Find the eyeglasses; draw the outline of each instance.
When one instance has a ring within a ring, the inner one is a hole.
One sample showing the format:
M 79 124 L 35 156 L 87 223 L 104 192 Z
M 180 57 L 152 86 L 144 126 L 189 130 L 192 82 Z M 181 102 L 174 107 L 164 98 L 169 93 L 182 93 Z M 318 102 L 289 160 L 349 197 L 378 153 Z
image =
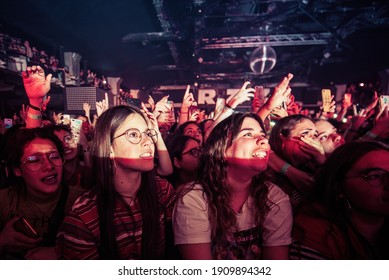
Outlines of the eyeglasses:
M 43 154 L 40 154 L 40 153 L 29 156 L 23 161 L 20 163 L 23 164 L 30 171 L 36 171 L 40 170 L 43 164 L 43 157 L 46 157 L 52 165 L 58 167 L 62 166 L 65 162 L 65 161 L 61 156 L 59 152 L 55 151 L 56 152 L 51 152 Z
M 182 153 L 182 155 L 189 154 L 191 154 L 193 157 L 198 158 L 202 155 L 202 149 L 198 148 L 192 148 L 194 149 L 190 149 L 189 151 Z
M 140 143 L 143 137 L 142 134 L 144 134 L 149 138 L 155 143 L 156 143 L 158 138 L 157 133 L 154 129 L 149 129 L 144 132 L 140 132 L 138 129 L 134 128 L 130 128 L 123 133 L 113 138 L 113 140 L 120 137 L 125 135 L 126 139 L 131 143 L 133 144 L 137 144 Z
M 74 138 L 70 135 L 65 136 L 63 137 L 63 141 L 68 144 L 70 144 L 74 143 Z
M 363 174 L 355 176 L 345 177 L 345 179 L 350 178 L 356 178 L 360 177 L 366 180 L 371 186 L 378 187 L 384 186 L 388 181 L 389 176 L 389 172 L 381 169 L 373 169 L 375 170 L 370 170 L 362 172 L 361 173 Z

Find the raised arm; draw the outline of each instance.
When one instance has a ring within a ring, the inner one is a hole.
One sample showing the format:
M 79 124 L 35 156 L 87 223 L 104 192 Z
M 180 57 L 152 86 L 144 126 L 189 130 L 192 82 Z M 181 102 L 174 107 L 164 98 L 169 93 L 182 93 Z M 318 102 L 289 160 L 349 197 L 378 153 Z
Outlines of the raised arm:
M 29 102 L 26 118 L 26 127 L 29 128 L 40 127 L 42 124 L 42 114 L 45 98 L 50 89 L 51 74 L 45 76 L 44 70 L 39 66 L 28 66 L 22 73 L 23 82 Z
M 287 97 L 291 92 L 289 85 L 290 80 L 293 78 L 293 74 L 289 73 L 277 86 L 274 90 L 273 94 L 271 95 L 265 104 L 258 112 L 258 116 L 264 121 L 269 114 L 270 114 L 272 110 L 278 107 L 282 106 L 282 102 L 286 101 Z

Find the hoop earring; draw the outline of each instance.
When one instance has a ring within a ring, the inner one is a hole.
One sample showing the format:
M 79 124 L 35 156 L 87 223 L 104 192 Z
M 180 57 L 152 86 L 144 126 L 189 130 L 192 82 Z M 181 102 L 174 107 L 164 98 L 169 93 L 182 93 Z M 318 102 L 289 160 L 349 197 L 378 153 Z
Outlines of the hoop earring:
M 353 209 L 352 208 L 352 206 L 349 201 L 347 197 L 339 197 L 335 200 L 339 201 L 343 201 L 341 202 L 346 205 L 349 210 Z

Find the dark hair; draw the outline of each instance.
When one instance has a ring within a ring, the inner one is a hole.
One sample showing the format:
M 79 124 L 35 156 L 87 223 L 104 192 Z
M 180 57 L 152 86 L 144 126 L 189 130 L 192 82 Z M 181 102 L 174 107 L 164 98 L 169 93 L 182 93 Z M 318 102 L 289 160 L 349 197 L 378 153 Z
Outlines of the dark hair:
M 355 164 L 359 160 L 369 152 L 382 150 L 389 151 L 389 147 L 381 142 L 375 141 L 360 141 L 356 141 L 343 144 L 336 149 L 326 161 L 317 175 L 315 179 L 315 195 L 314 199 L 317 200 L 326 205 L 326 207 L 334 211 L 335 217 L 340 217 L 344 210 L 340 209 L 342 205 L 339 205 L 338 195 L 344 182 L 344 177 L 347 173 Z
M 287 160 L 284 155 L 283 149 L 282 148 L 282 144 L 283 144 L 281 136 L 286 137 L 288 137 L 293 129 L 295 128 L 297 124 L 301 123 L 304 120 L 308 120 L 313 122 L 309 117 L 302 115 L 292 115 L 280 119 L 275 125 L 272 129 L 270 134 L 269 141 L 272 150 L 280 157 L 285 160 Z
M 6 163 L 7 167 L 9 170 L 8 175 L 8 179 L 9 185 L 14 187 L 17 192 L 22 195 L 25 195 L 25 183 L 23 178 L 19 176 L 16 176 L 12 170 L 14 168 L 20 168 L 22 156 L 27 145 L 32 141 L 37 138 L 50 140 L 56 147 L 62 158 L 64 158 L 64 152 L 62 144 L 58 137 L 45 127 L 41 128 L 30 128 L 32 129 L 21 128 L 11 132 L 13 133 L 8 138 L 7 136 L 7 140 L 4 144 L 4 156 Z
M 348 209 L 346 200 L 338 197 L 343 188 L 344 181 L 344 177 L 357 162 L 367 154 L 373 151 L 385 151 L 389 152 L 389 147 L 381 142 L 375 141 L 368 142 L 356 141 L 343 144 L 334 151 L 326 161 L 318 174 L 315 178 L 315 184 L 314 195 L 310 200 L 317 203 L 312 205 L 314 206 L 306 208 L 310 216 L 319 217 L 328 225 L 331 230 L 327 232 L 329 238 L 332 230 L 336 227 L 340 230 L 340 233 L 345 241 L 346 250 L 351 257 L 356 256 L 357 253 L 350 240 L 348 227 L 349 223 L 348 216 Z M 385 234 L 384 240 L 387 239 Z
M 200 125 L 195 121 L 188 121 L 182 124 L 177 128 L 175 132 L 176 134 L 180 134 L 183 135 L 184 133 L 185 128 L 191 124 L 193 124 L 200 128 L 201 132 L 202 131 Z M 203 132 L 202 133 L 203 135 Z
M 65 131 L 70 133 L 71 134 L 72 134 L 71 127 L 69 125 L 61 124 L 56 124 L 54 125 L 49 125 L 46 127 L 52 131 L 52 132 L 59 131 Z
M 169 139 L 166 144 L 167 148 L 173 167 L 173 172 L 171 175 L 167 176 L 168 181 L 175 187 L 178 182 L 178 169 L 174 164 L 174 158 L 176 158 L 180 160 L 182 159 L 182 153 L 184 150 L 189 140 L 193 140 L 197 142 L 198 143 L 197 139 L 193 137 L 185 135 L 175 135 Z
M 115 231 L 113 224 L 113 216 L 115 208 L 115 202 L 118 196 L 113 184 L 114 171 L 112 171 L 113 163 L 110 157 L 110 153 L 114 135 L 117 130 L 128 117 L 133 114 L 137 114 L 145 118 L 139 108 L 129 105 L 122 105 L 113 107 L 107 110 L 98 118 L 95 129 L 95 137 L 91 147 L 92 162 L 95 182 L 95 191 L 97 198 L 97 205 L 99 217 L 100 231 L 99 257 L 102 259 L 118 259 L 118 248 Z M 152 170 L 148 172 L 142 172 L 142 176 L 141 185 L 136 195 L 141 207 L 143 228 L 142 231 L 142 259 L 155 259 L 160 238 L 159 220 L 160 212 L 154 173 Z
M 199 180 L 202 185 L 208 201 L 209 213 L 211 224 L 212 237 L 219 236 L 224 236 L 236 227 L 236 220 L 235 213 L 230 206 L 230 198 L 231 194 L 228 185 L 227 166 L 225 158 L 225 152 L 227 148 L 231 146 L 233 141 L 237 136 L 240 131 L 244 119 L 251 118 L 257 121 L 265 133 L 265 129 L 261 119 L 256 114 L 250 113 L 236 113 L 217 124 L 211 133 L 203 148 L 203 154 L 201 160 L 200 176 Z M 260 225 L 263 218 L 269 210 L 267 199 L 268 189 L 260 173 L 251 179 L 250 196 L 252 196 L 255 202 L 255 206 L 254 215 L 256 223 Z

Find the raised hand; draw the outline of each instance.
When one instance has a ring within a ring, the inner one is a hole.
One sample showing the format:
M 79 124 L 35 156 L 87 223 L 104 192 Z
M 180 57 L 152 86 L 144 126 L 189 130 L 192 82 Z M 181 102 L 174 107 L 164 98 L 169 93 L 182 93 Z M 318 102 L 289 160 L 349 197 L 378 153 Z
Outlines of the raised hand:
M 299 143 L 302 150 L 312 155 L 316 163 L 320 165 L 324 163 L 326 159 L 325 153 L 324 149 L 319 140 L 305 136 L 303 136 L 299 138 L 301 141 Z
M 289 85 L 290 80 L 293 78 L 293 74 L 288 73 L 287 77 L 284 77 L 282 81 L 276 86 L 273 93 L 268 100 L 265 105 L 266 106 L 268 110 L 272 110 L 283 105 L 281 104 L 286 101 L 291 92 Z
M 155 117 L 158 118 L 161 114 L 169 112 L 171 110 L 171 106 L 167 103 L 169 97 L 168 95 L 163 97 L 162 96 L 161 100 L 156 103 L 154 107 L 156 108 L 152 111 Z
M 195 102 L 193 95 L 190 91 L 190 85 L 187 85 L 187 86 L 183 99 L 181 107 L 181 111 L 188 111 L 188 110 L 191 105 L 194 100 Z
M 49 92 L 50 88 L 50 84 L 52 75 L 48 74 L 46 77 L 43 69 L 39 66 L 28 66 L 25 71 L 22 72 L 22 76 L 24 85 L 27 95 L 29 99 L 37 99 L 42 102 L 42 98 Z
M 99 116 L 105 111 L 109 108 L 109 103 L 108 94 L 106 91 L 104 100 L 97 102 L 96 103 L 96 111 L 98 116 Z
M 143 102 L 141 104 L 141 110 L 145 116 L 145 117 L 148 121 L 149 129 L 153 129 L 158 133 L 160 133 L 158 124 L 157 120 L 154 115 L 154 114 L 149 111 Z M 153 139 L 154 143 L 156 142 L 155 139 Z
M 88 103 L 83 103 L 83 109 L 86 115 L 90 114 L 91 105 Z
M 27 115 L 27 110 L 28 106 L 26 106 L 23 104 L 22 103 L 22 107 L 20 111 L 20 116 L 24 123 L 26 121 Z
M 150 108 L 151 112 L 154 112 L 155 108 L 155 102 L 151 95 L 149 95 L 148 98 L 148 105 L 149 103 L 151 110 Z
M 247 87 L 251 84 L 250 83 L 249 81 L 246 81 L 242 86 L 240 90 L 235 94 L 228 97 L 226 101 L 226 104 L 231 108 L 235 109 L 237 106 L 246 101 L 248 101 L 254 98 L 254 95 L 255 89 L 251 87 Z
M 51 98 L 50 96 L 47 96 L 47 98 L 43 98 L 42 108 L 41 109 L 42 111 L 46 111 L 48 103 L 50 102 Z

